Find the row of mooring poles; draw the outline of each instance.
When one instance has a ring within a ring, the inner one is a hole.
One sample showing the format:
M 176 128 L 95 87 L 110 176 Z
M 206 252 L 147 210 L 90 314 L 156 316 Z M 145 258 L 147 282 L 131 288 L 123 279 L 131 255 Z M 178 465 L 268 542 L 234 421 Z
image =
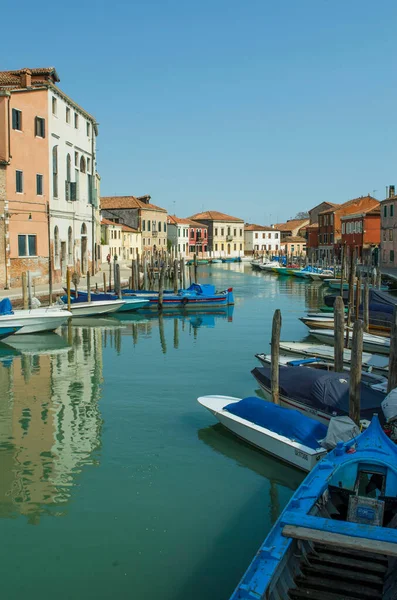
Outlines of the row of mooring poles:
M 351 346 L 349 394 L 349 416 L 356 424 L 360 425 L 361 388 L 364 322 L 356 318 L 353 327 Z M 271 343 L 271 391 L 272 401 L 276 404 L 280 404 L 279 387 L 279 369 L 280 337 L 282 321 L 281 312 L 278 308 L 273 315 Z M 345 315 L 343 298 L 339 296 L 335 299 L 334 310 L 334 366 L 335 372 L 343 372 L 344 368 L 345 335 Z M 388 392 L 397 387 L 397 305 L 394 308 L 390 342 L 389 367 Z

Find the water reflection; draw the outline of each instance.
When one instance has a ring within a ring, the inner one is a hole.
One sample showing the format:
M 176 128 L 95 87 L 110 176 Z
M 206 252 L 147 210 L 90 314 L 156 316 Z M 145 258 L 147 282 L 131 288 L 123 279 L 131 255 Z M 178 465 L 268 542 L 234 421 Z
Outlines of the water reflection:
M 198 438 L 217 452 L 231 459 L 236 462 L 239 467 L 251 469 L 268 480 L 273 485 L 280 485 L 295 491 L 305 477 L 302 472 L 272 458 L 261 451 L 257 450 L 247 443 L 237 438 L 218 422 L 217 424 L 203 428 L 198 431 Z M 278 516 L 279 512 L 276 505 L 277 500 L 273 488 L 270 497 L 270 505 L 272 512 Z
M 75 479 L 84 465 L 95 465 L 99 459 L 96 452 L 100 446 L 102 422 L 98 406 L 102 376 L 102 339 L 100 330 L 76 327 L 72 332 L 72 346 L 68 345 L 69 335 L 63 337 L 53 334 L 26 336 L 11 339 L 10 346 L 1 345 L 0 354 L 3 358 L 0 365 L 0 459 L 2 475 L 0 481 L 0 517 L 15 517 L 19 514 L 26 515 L 31 524 L 39 523 L 41 514 L 63 515 L 62 506 L 71 496 Z M 3 360 L 8 351 L 8 361 Z

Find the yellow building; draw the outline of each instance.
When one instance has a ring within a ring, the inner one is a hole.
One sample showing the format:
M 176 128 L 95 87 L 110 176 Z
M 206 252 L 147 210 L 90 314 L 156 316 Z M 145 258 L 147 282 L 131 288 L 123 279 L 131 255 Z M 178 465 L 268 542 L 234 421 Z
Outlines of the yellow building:
M 239 218 L 235 217 L 216 211 L 205 211 L 205 212 L 195 214 L 190 219 L 208 226 L 208 250 L 211 257 L 229 257 L 244 256 L 244 220 Z

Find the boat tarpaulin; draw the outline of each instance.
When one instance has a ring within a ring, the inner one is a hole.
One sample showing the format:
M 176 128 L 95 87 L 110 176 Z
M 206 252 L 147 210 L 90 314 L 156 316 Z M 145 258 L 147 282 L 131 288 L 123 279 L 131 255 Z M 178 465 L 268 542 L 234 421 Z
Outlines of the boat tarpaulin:
M 225 406 L 224 409 L 233 414 L 267 429 L 273 432 L 303 444 L 313 449 L 319 448 L 319 441 L 325 437 L 327 432 L 327 427 L 315 420 L 303 415 L 299 411 L 284 408 L 261 399 L 257 397 L 248 397 L 238 402 L 234 402 Z
M 4 298 L 4 299 L 0 301 L 0 315 L 9 315 L 13 314 L 13 311 L 11 302 L 9 298 Z
M 211 284 L 202 284 L 192 283 L 187 289 L 186 291 L 190 292 L 194 292 L 198 294 L 208 296 L 212 296 L 216 295 L 216 291 L 215 288 L 216 287 Z
M 333 416 L 349 414 L 349 373 L 342 373 L 326 372 L 308 367 L 279 366 L 279 389 L 281 395 L 304 404 L 316 410 L 320 410 Z M 384 393 L 374 390 L 362 382 L 360 387 L 361 405 L 361 418 L 371 420 L 374 413 L 379 414 L 379 419 L 383 420 L 383 414 L 381 408 L 381 403 L 385 397 Z M 253 369 L 252 374 L 269 391 L 271 387 L 271 366 L 264 366 Z

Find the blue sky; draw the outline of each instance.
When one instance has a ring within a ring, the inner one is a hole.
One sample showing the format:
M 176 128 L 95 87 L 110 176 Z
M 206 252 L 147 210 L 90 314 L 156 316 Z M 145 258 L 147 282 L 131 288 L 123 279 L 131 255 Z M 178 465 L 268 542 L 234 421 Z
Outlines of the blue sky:
M 396 183 L 396 49 L 394 35 L 397 22 L 397 3 L 393 0 L 209 0 L 155 0 L 90 2 L 70 0 L 66 3 L 22 0 L 16 10 L 21 17 L 15 30 L 16 3 L 2 0 L 2 22 L 11 24 L 2 30 L 2 70 L 55 65 L 61 80 L 59 86 L 97 118 L 100 129 L 98 140 L 98 167 L 102 177 L 102 195 L 150 194 L 155 203 L 182 217 L 204 210 L 220 210 L 262 224 L 284 220 L 323 201 L 341 202 L 369 192 L 382 200 L 386 185 Z

